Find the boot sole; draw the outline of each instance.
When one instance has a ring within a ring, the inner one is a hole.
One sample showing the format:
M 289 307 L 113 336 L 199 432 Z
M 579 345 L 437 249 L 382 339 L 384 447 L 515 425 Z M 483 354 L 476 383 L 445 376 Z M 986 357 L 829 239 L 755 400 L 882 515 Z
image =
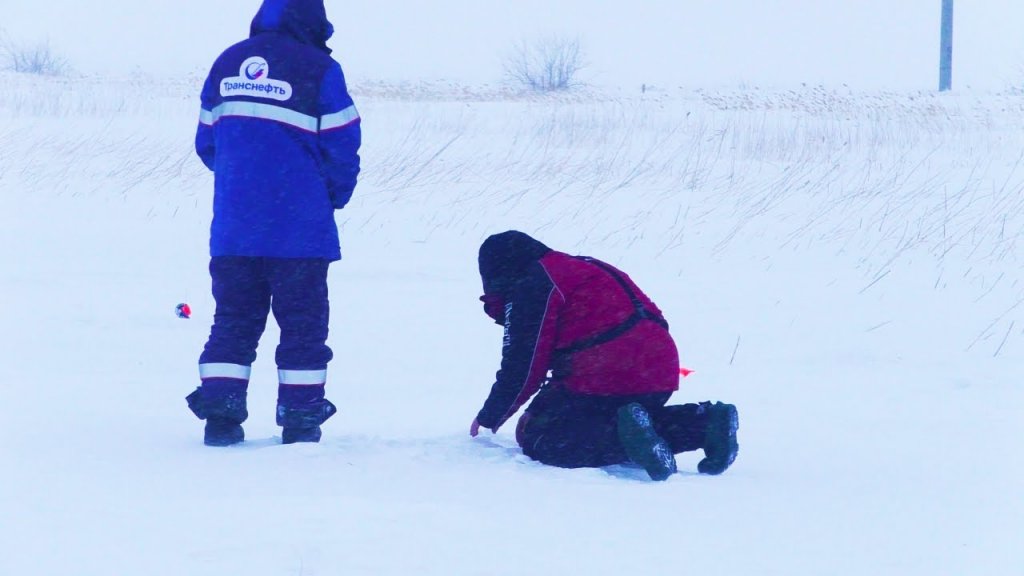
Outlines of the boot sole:
M 738 454 L 737 432 L 739 427 L 738 420 L 738 411 L 734 405 L 723 405 L 726 412 L 724 416 L 717 416 L 710 426 L 720 427 L 726 426 L 726 445 L 728 449 L 724 461 L 717 461 L 707 457 L 698 463 L 698 471 L 703 474 L 718 475 L 726 471 L 734 462 Z
M 676 461 L 669 445 L 654 431 L 648 412 L 639 404 L 633 403 L 619 408 L 617 421 L 618 435 L 623 448 L 630 460 L 644 468 L 653 481 L 664 481 L 677 471 Z

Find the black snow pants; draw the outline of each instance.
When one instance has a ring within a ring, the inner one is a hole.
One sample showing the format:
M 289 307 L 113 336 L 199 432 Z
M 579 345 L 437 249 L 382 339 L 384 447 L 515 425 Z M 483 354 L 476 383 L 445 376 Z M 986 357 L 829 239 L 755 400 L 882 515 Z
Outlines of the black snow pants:
M 516 432 L 517 440 L 526 455 L 542 463 L 564 468 L 597 467 L 625 463 L 628 459 L 619 441 L 617 429 L 617 413 L 619 408 L 636 401 L 647 409 L 657 433 L 668 442 L 674 453 L 703 449 L 707 418 L 702 406 L 695 404 L 665 406 L 672 392 L 623 396 L 603 396 L 576 394 L 553 382 L 545 385 L 530 404 L 519 421 Z

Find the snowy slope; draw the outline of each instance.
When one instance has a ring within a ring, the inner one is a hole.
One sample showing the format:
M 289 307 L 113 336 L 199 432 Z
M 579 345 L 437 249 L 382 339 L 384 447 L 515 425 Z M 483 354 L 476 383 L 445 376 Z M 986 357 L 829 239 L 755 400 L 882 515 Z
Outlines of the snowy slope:
M 344 260 L 331 269 L 333 349 L 327 395 L 341 408 L 318 446 L 280 446 L 273 418 L 276 329 L 271 322 L 254 369 L 246 445 L 219 451 L 201 446 L 201 424 L 187 411 L 183 397 L 197 385 L 196 360 L 212 316 L 206 252 L 212 179 L 191 151 L 200 77 L 176 73 L 207 65 L 207 54 L 240 33 L 234 15 L 188 1 L 157 19 L 135 56 L 159 58 L 175 74 L 126 74 L 103 42 L 74 44 L 79 62 L 111 62 L 105 75 L 50 80 L 0 73 L 0 287 L 9 328 L 0 335 L 0 574 L 292 575 L 717 574 L 729 575 L 1018 574 L 1024 559 L 1018 543 L 1024 530 L 1022 434 L 1024 335 L 1024 273 L 1020 252 L 1024 219 L 1024 108 L 1019 91 L 964 91 L 941 95 L 904 89 L 931 87 L 931 75 L 904 83 L 878 82 L 867 54 L 850 71 L 850 83 L 885 89 L 803 88 L 791 73 L 766 74 L 779 89 L 719 89 L 727 75 L 638 95 L 625 68 L 606 64 L 605 75 L 622 86 L 544 98 L 437 79 L 448 71 L 419 74 L 419 62 L 337 46 L 351 55 L 350 79 L 365 122 L 364 175 L 351 205 L 339 214 Z M 466 433 L 497 368 L 501 332 L 479 311 L 476 248 L 486 235 L 514 226 L 560 249 L 599 256 L 624 267 L 667 312 L 686 366 L 695 369 L 674 401 L 721 399 L 739 405 L 741 454 L 729 473 L 715 479 L 695 474 L 698 453 L 679 457 L 681 473 L 656 486 L 633 468 L 565 471 L 539 466 L 520 455 L 509 430 L 473 440 Z M 103 38 L 117 22 L 58 0 L 46 7 L 53 28 Z M 452 65 L 476 69 L 523 29 L 512 20 L 479 54 L 459 51 Z M 31 37 L 43 6 L 13 6 L 3 25 Z M 572 0 L 551 9 L 550 27 L 563 30 L 583 3 Z M 437 17 L 478 4 L 443 0 L 419 16 Z M 590 43 L 610 54 L 620 42 L 599 34 Z M 143 22 L 153 14 L 125 7 L 122 22 Z M 390 19 L 355 2 L 352 17 Z M 193 320 L 175 319 L 174 305 L 190 302 Z M 222 36 L 181 32 L 188 21 Z M 223 0 L 247 13 L 256 1 Z M 758 45 L 730 36 L 735 52 Z M 1010 58 L 991 58 L 991 66 L 1011 70 Z M 991 6 L 973 22 L 998 21 Z M 898 64 L 880 77 L 907 78 Z M 696 8 L 727 21 L 706 2 Z

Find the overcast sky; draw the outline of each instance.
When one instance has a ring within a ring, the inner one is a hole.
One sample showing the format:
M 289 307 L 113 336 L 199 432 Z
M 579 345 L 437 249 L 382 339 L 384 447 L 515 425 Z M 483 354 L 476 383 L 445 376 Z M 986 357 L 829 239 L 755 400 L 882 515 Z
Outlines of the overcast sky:
M 580 38 L 589 62 L 586 79 L 598 85 L 715 87 L 745 85 L 785 88 L 803 83 L 871 89 L 934 89 L 938 81 L 940 0 L 560 0 L 556 2 L 535 0 L 327 0 L 328 12 L 338 31 L 332 44 L 352 81 L 442 79 L 471 83 L 500 82 L 502 58 L 516 41 L 552 34 Z M 188 0 L 110 3 L 97 10 L 95 3 L 72 0 L 19 1 L 0 0 L 7 4 L 1 26 L 14 41 L 27 45 L 47 39 L 82 73 L 121 73 L 141 69 L 157 76 L 204 70 L 223 47 L 244 37 L 260 0 Z M 961 0 L 957 3 L 953 86 L 995 89 L 1024 84 L 1024 6 L 1019 0 Z M 139 20 L 152 23 L 144 29 L 123 24 Z

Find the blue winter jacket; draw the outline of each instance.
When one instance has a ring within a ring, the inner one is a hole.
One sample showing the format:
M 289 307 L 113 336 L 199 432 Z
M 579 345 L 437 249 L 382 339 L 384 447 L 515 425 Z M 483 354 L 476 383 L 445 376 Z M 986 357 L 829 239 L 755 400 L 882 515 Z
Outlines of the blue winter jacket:
M 322 0 L 265 0 L 252 23 L 250 38 L 227 49 L 215 62 L 202 90 L 200 120 L 195 143 L 198 155 L 216 175 L 210 247 L 212 256 L 237 256 L 340 259 L 340 249 L 334 210 L 344 207 L 352 195 L 359 171 L 360 117 L 348 92 L 342 70 L 325 44 L 333 33 Z

